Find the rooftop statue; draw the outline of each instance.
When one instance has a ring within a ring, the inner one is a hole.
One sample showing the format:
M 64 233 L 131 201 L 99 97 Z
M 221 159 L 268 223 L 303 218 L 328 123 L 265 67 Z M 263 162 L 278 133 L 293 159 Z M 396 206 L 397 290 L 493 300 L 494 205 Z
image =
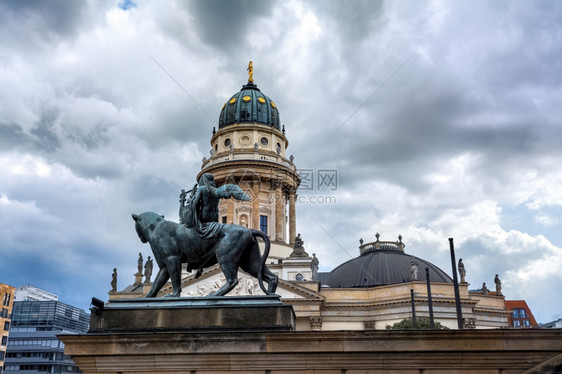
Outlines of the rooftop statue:
M 310 266 L 312 274 L 312 280 L 314 281 L 318 281 L 318 277 L 319 261 L 314 252 L 313 255 Z
M 503 296 L 502 292 L 501 291 L 502 287 L 502 283 L 500 279 L 499 278 L 498 274 L 496 274 L 494 280 L 496 287 L 496 295 L 499 296 Z
M 145 279 L 145 283 L 150 283 L 150 280 L 152 275 L 153 267 L 153 261 L 149 255 L 148 258 L 144 266 L 145 272 L 144 271 Z
M 112 275 L 111 286 L 112 288 L 110 292 L 115 293 L 113 292 L 117 292 L 117 269 L 115 268 L 114 267 Z
M 411 268 L 410 266 L 411 280 L 418 280 L 418 263 L 415 258 L 415 257 L 412 256 L 410 262 Z
M 458 265 L 458 271 L 460 275 L 460 283 L 466 283 L 466 270 L 461 258 L 459 258 Z
M 254 82 L 253 77 L 253 65 L 251 60 L 248 65 L 247 72 L 248 70 L 248 81 L 249 83 L 253 83 Z
M 142 274 L 143 264 L 143 258 L 142 253 L 139 253 L 139 255 L 137 263 L 137 272 L 138 274 Z
M 301 237 L 301 236 L 300 232 L 295 238 L 293 251 L 290 255 L 290 257 L 309 257 L 309 256 L 305 250 L 304 246 L 304 242 Z
M 218 204 L 220 199 L 233 197 L 239 200 L 249 201 L 249 197 L 235 184 L 229 184 L 216 188 L 213 175 L 208 172 L 201 176 L 197 185 L 190 191 L 182 191 L 180 198 L 180 224 L 165 220 L 163 216 L 150 212 L 132 215 L 137 233 L 142 243 L 150 243 L 155 260 L 160 268 L 147 297 L 155 297 L 166 282 L 171 278 L 173 290 L 171 296 L 179 297 L 181 293 L 181 263 L 188 262 L 188 270 L 198 269 L 196 277 L 200 275 L 203 269 L 218 263 L 226 279 L 226 284 L 210 295 L 215 296 L 222 296 L 233 290 L 238 283 L 238 268 L 257 278 L 261 289 L 267 294 L 273 294 L 277 288 L 278 277 L 269 270 L 265 264 L 270 248 L 270 241 L 265 233 L 233 224 L 223 224 L 218 222 Z M 257 239 L 259 236 L 265 243 L 265 253 L 261 256 Z M 263 279 L 269 284 L 267 290 L 263 284 Z

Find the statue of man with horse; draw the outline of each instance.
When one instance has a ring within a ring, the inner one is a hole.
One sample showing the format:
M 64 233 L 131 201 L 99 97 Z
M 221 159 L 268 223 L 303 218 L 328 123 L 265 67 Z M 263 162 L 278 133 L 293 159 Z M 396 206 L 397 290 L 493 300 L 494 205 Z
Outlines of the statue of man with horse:
M 181 263 L 188 263 L 188 270 L 198 269 L 196 278 L 200 276 L 203 269 L 218 263 L 226 278 L 226 284 L 211 295 L 222 296 L 231 291 L 238 283 L 238 268 L 257 278 L 261 289 L 267 294 L 273 294 L 277 288 L 278 277 L 269 270 L 265 264 L 270 248 L 270 241 L 265 233 L 233 224 L 218 223 L 218 205 L 220 198 L 233 198 L 247 202 L 249 198 L 236 184 L 228 184 L 216 188 L 213 175 L 205 172 L 191 191 L 182 191 L 180 198 L 180 224 L 165 220 L 163 216 L 150 212 L 132 215 L 137 233 L 141 242 L 150 244 L 155 259 L 160 269 L 149 292 L 145 297 L 155 297 L 167 281 L 171 279 L 173 290 L 170 296 L 179 297 L 181 293 Z M 261 238 L 266 243 L 263 255 L 261 255 L 257 238 Z M 268 284 L 267 290 L 263 283 L 264 279 Z

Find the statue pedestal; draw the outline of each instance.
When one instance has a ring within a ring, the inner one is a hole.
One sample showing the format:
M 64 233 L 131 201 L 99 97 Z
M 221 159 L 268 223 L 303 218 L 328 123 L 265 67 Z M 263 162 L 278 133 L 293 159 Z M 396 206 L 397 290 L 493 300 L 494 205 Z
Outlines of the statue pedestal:
M 230 331 L 234 330 L 281 331 L 295 330 L 295 315 L 291 306 L 282 304 L 278 295 L 263 296 L 209 297 L 171 298 L 173 297 L 156 298 L 118 299 L 109 301 L 101 308 L 92 310 L 89 333 L 120 332 L 179 331 Z

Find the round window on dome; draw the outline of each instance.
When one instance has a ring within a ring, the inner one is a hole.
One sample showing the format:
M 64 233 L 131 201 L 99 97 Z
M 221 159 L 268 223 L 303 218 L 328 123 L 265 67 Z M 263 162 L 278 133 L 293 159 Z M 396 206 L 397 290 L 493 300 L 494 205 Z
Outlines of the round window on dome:
M 268 139 L 264 137 L 263 136 L 260 140 L 261 144 L 265 146 L 269 145 L 268 144 Z
M 224 142 L 225 147 L 229 147 L 232 143 L 231 144 L 231 139 L 229 138 L 227 138 Z
M 258 100 L 259 103 L 264 104 L 266 102 L 264 98 L 263 97 L 259 97 Z
M 232 104 L 236 102 L 236 97 L 235 99 L 234 97 L 230 99 L 229 103 Z
M 243 101 L 248 102 L 252 99 L 251 98 L 250 96 L 244 96 L 243 99 Z
M 271 102 L 271 106 L 274 108 L 276 108 L 276 104 L 275 106 L 274 102 Z

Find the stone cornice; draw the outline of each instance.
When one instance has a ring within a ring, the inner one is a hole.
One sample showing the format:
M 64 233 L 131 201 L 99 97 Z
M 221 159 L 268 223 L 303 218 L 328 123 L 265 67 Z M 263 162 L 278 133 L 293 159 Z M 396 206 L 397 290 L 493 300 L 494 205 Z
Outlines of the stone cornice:
M 368 309 L 386 307 L 390 305 L 411 305 L 411 298 L 391 298 L 383 300 L 375 301 L 364 301 L 332 302 L 327 301 L 324 305 L 324 309 Z M 433 297 L 433 304 L 455 304 L 455 300 L 447 298 L 437 298 Z M 477 302 L 472 300 L 462 299 L 461 304 L 465 306 L 469 305 L 474 306 Z M 414 298 L 417 305 L 427 304 L 428 302 L 427 298 Z

